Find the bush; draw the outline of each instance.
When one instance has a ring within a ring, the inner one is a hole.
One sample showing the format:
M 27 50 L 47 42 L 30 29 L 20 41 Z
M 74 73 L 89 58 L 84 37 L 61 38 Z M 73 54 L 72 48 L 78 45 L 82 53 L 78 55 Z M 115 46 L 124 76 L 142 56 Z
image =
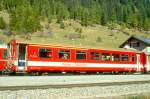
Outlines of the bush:
M 82 33 L 82 31 L 83 33 L 82 28 L 77 28 L 76 27 L 75 32 Z
M 48 19 L 48 23 L 51 23 L 52 21 L 52 16 L 49 16 Z
M 6 24 L 3 18 L 4 17 L 0 17 L 0 29 L 5 29 L 6 28 Z
M 65 28 L 65 25 L 63 21 L 61 21 L 60 24 L 60 28 L 63 29 Z
M 6 35 L 9 36 L 13 34 L 10 28 L 11 27 L 6 27 L 3 32 L 5 36 Z
M 96 42 L 102 42 L 102 41 L 101 37 L 97 37 Z

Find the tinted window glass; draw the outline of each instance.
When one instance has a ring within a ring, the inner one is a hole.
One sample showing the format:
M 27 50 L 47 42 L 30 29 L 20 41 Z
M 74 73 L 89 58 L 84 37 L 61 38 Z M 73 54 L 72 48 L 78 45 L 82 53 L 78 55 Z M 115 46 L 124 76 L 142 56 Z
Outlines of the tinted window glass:
M 103 53 L 102 56 L 102 61 L 110 61 L 110 54 L 108 53 Z
M 7 56 L 7 50 L 4 50 L 3 52 L 3 56 L 6 60 Z
M 134 62 L 135 60 L 135 55 L 132 55 L 131 60 L 131 62 Z
M 79 60 L 85 60 L 86 58 L 86 52 L 82 51 L 76 51 L 76 59 Z
M 90 52 L 90 59 L 93 60 L 100 60 L 100 53 L 98 52 Z
M 63 60 L 70 59 L 70 51 L 68 50 L 60 50 L 58 51 L 59 57 L 59 59 L 65 59 Z
M 118 54 L 112 54 L 112 61 L 120 61 L 120 55 Z
M 48 48 L 40 48 L 39 51 L 39 57 L 42 58 L 50 58 L 51 60 L 52 56 L 52 50 Z
M 121 56 L 121 60 L 125 62 L 128 62 L 129 60 L 128 54 L 122 54 Z

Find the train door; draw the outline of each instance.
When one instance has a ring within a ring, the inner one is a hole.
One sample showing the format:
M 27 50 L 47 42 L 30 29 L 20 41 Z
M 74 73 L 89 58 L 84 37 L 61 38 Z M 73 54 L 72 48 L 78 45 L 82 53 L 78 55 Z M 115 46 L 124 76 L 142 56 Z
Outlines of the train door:
M 137 72 L 140 72 L 140 54 L 137 54 Z
M 142 69 L 142 72 L 146 73 L 147 71 L 147 66 L 146 68 L 147 60 L 146 53 L 145 52 L 141 52 L 140 56 L 141 60 L 140 58 L 141 62 L 140 60 L 141 64 L 142 68 L 141 66 Z
M 26 70 L 27 62 L 27 48 L 26 44 L 19 44 L 18 49 L 18 71 L 25 71 Z
M 150 55 L 147 55 L 147 62 L 146 69 L 149 73 L 150 71 Z

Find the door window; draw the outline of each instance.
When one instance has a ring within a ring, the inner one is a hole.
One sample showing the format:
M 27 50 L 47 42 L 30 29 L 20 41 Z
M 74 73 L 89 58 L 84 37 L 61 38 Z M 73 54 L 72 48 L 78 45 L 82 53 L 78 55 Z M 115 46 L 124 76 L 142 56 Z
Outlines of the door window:
M 3 56 L 6 60 L 7 56 L 7 50 L 4 50 L 3 52 Z

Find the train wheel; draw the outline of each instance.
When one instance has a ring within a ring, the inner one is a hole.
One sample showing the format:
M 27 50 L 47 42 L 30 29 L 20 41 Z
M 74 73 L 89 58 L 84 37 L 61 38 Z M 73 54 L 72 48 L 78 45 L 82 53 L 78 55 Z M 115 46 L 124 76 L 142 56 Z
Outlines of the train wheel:
M 1 76 L 3 74 L 1 70 L 0 73 Z
M 12 71 L 14 72 L 9 73 L 10 76 L 15 76 L 16 74 L 16 72 Z
M 39 76 L 39 72 L 32 72 L 31 75 L 34 76 Z

